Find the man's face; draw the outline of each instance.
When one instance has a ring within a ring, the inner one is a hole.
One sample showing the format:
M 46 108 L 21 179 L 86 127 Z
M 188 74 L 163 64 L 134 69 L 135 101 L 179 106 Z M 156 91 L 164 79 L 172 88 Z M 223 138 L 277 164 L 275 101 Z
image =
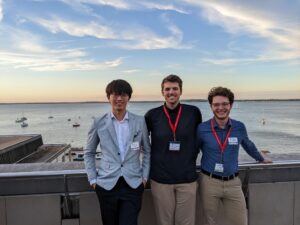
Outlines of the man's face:
M 162 95 L 164 96 L 166 103 L 172 104 L 176 104 L 179 100 L 181 95 L 182 94 L 178 83 L 176 82 L 165 82 L 163 85 Z
M 228 97 L 220 96 L 215 96 L 214 98 L 213 96 L 211 107 L 213 113 L 216 118 L 220 120 L 225 120 L 230 117 L 229 116 L 232 106 L 229 101 Z
M 122 95 L 115 94 L 111 94 L 108 99 L 112 107 L 112 111 L 125 111 L 127 106 L 127 104 L 129 100 L 129 96 L 126 94 L 120 94 Z

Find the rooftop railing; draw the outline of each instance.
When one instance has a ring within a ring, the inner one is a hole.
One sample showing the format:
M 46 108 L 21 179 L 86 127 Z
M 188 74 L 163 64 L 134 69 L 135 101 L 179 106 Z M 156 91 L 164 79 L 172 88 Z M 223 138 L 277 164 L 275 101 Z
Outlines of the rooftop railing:
M 99 205 L 95 194 L 88 184 L 83 163 L 77 162 L 71 163 L 46 163 L 24 164 L 14 164 L 0 165 L 0 225 L 73 225 L 101 225 Z M 239 171 L 248 206 L 249 225 L 300 225 L 300 161 L 295 160 L 289 161 L 276 161 L 272 164 L 265 164 L 247 163 L 239 165 Z M 155 216 L 152 202 L 150 186 L 148 186 L 144 194 L 143 208 L 140 217 L 140 225 L 156 225 Z M 204 216 L 202 210 L 201 199 L 199 195 L 197 198 L 197 225 L 204 225 Z M 225 218 L 221 205 L 221 211 L 219 220 L 221 225 L 229 225 Z

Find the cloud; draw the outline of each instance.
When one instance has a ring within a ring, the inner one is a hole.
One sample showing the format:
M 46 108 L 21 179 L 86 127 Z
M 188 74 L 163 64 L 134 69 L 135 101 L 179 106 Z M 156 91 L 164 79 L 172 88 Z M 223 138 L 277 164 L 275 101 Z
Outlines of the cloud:
M 184 14 L 188 14 L 189 13 L 185 10 L 178 7 L 173 4 L 162 4 L 161 1 L 155 2 L 154 0 L 153 2 L 137 0 L 129 0 L 125 1 L 121 0 L 108 0 L 110 1 L 104 0 L 60 0 L 63 2 L 69 5 L 73 8 L 74 8 L 78 11 L 89 13 L 93 11 L 92 7 L 87 6 L 89 5 L 104 6 L 109 6 L 119 10 L 127 10 L 142 11 L 150 9 L 154 9 L 164 11 L 174 11 L 178 13 Z
M 65 32 L 69 35 L 77 37 L 86 37 L 84 36 L 94 37 L 98 39 L 106 39 L 110 40 L 109 46 L 116 47 L 126 49 L 142 49 L 146 50 L 159 49 L 165 49 L 169 48 L 176 49 L 184 49 L 191 48 L 191 46 L 182 44 L 183 34 L 175 25 L 169 24 L 167 28 L 171 34 L 168 36 L 162 36 L 153 32 L 147 28 L 143 27 L 136 27 L 132 28 L 124 27 L 115 27 L 109 26 L 105 24 L 100 24 L 96 22 L 90 22 L 85 24 L 68 21 L 62 19 L 56 18 L 51 19 L 31 18 L 31 21 L 38 24 L 53 33 Z
M 1 46 L 0 51 L 0 65 L 9 65 L 15 68 L 25 68 L 34 71 L 64 71 L 87 70 L 103 70 L 117 67 L 122 64 L 122 57 L 110 60 L 100 62 L 98 61 L 87 59 L 89 55 L 84 49 L 76 48 L 49 48 L 43 44 L 39 37 L 25 31 L 7 27 L 1 28 L 7 31 L 5 34 L 11 42 L 5 44 L 10 47 Z
M 63 2 L 71 7 L 76 10 L 80 12 L 87 13 L 89 14 L 93 12 L 93 8 L 88 5 L 101 6 L 108 6 L 112 7 L 116 9 L 123 10 L 130 10 L 134 8 L 135 8 L 134 5 L 129 3 L 129 1 L 115 0 L 108 0 L 110 1 L 104 0 L 61 0 L 59 1 Z M 97 14 L 92 14 L 95 15 Z
M 118 9 L 127 10 L 132 8 L 132 5 L 126 1 L 122 0 L 75 0 L 78 2 L 82 3 L 86 3 L 95 5 L 99 5 L 110 6 Z
M 202 11 L 202 15 L 209 23 L 221 26 L 225 31 L 237 36 L 240 36 L 244 34 L 250 35 L 254 38 L 264 38 L 268 43 L 260 50 L 265 52 L 260 53 L 254 58 L 238 59 L 240 58 L 218 59 L 206 60 L 207 62 L 212 61 L 215 63 L 226 64 L 245 62 L 260 61 L 285 60 L 300 58 L 300 33 L 298 25 L 293 20 L 293 16 L 289 16 L 290 10 L 283 10 L 275 13 L 271 10 L 269 5 L 265 8 L 258 4 L 248 5 L 239 4 L 237 5 L 229 1 L 209 1 L 185 0 L 186 2 L 200 7 Z M 278 55 L 272 55 L 275 51 Z
M 142 70 L 136 69 L 129 69 L 131 70 L 126 70 L 120 71 L 123 73 L 130 74 L 139 72 Z
M 0 23 L 2 21 L 3 17 L 3 0 L 0 0 Z
M 63 21 L 62 19 L 56 18 L 49 20 L 38 18 L 34 18 L 36 19 L 30 19 L 34 22 L 42 26 L 47 29 L 51 32 L 53 33 L 64 32 L 72 36 L 80 37 L 89 36 L 95 37 L 101 39 L 115 39 L 116 35 L 113 30 L 107 26 L 94 22 L 90 22 L 87 24 L 81 24 L 73 22 L 67 21 Z
M 248 57 L 244 58 L 241 57 L 237 58 L 229 58 L 231 57 L 223 58 L 202 58 L 201 61 L 207 63 L 217 65 L 221 65 L 226 66 L 238 64 L 246 64 L 260 62 L 282 61 L 289 61 L 296 65 L 300 63 L 298 60 L 294 61 L 296 59 L 300 58 L 299 53 L 295 51 L 285 51 L 280 50 L 276 51 L 268 52 L 263 55 L 259 55 L 255 57 L 249 58 Z
M 183 34 L 176 26 L 172 25 L 166 28 L 170 31 L 171 35 L 165 37 L 157 34 L 144 28 L 137 29 L 129 31 L 125 31 L 121 34 L 121 38 L 125 41 L 112 43 L 113 45 L 121 48 L 128 49 L 142 49 L 146 50 L 163 49 L 186 49 L 191 48 L 191 46 L 182 44 Z
M 149 9 L 154 9 L 166 11 L 176 11 L 178 13 L 185 14 L 189 14 L 186 10 L 182 9 L 178 8 L 180 7 L 175 6 L 172 4 L 164 4 L 151 2 L 147 1 L 148 2 L 142 2 L 141 0 L 140 4 L 143 6 L 144 6 Z
M 15 69 L 22 68 L 26 68 L 33 71 L 62 71 L 95 70 L 102 70 L 117 67 L 122 63 L 122 58 L 118 58 L 110 61 L 98 62 L 93 61 L 89 60 L 85 60 L 75 56 L 73 58 L 70 54 L 67 56 L 61 57 L 59 56 L 66 53 L 70 53 L 70 50 L 62 51 L 50 54 L 44 55 L 46 54 L 31 54 L 10 52 L 0 51 L 0 64 L 12 65 Z

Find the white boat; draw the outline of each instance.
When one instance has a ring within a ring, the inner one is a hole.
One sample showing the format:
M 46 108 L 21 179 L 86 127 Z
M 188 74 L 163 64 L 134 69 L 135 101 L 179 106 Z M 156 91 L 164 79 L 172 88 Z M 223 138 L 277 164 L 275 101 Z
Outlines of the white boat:
M 73 122 L 73 127 L 79 127 L 81 125 L 77 122 L 75 122 L 74 124 Z
M 25 123 L 24 120 L 21 124 L 21 127 L 27 127 L 28 125 L 28 123 Z
M 18 118 L 15 120 L 16 123 L 20 123 L 24 121 L 22 118 Z
M 22 122 L 27 120 L 27 118 L 23 116 L 20 118 L 18 118 L 14 121 L 17 123 L 22 123 Z

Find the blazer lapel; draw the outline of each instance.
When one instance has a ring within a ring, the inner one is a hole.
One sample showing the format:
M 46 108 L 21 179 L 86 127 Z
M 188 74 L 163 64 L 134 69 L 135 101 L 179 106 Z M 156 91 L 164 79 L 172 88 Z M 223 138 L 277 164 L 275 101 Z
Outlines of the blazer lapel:
M 107 123 L 107 127 L 108 131 L 110 134 L 114 143 L 117 147 L 119 146 L 118 143 L 117 136 L 112 120 L 111 115 L 112 114 L 108 113 Z
M 131 145 L 135 132 L 135 117 L 129 112 L 128 111 L 128 116 L 129 132 L 129 137 L 127 149 L 124 159 L 125 159 L 128 154 L 130 151 Z

